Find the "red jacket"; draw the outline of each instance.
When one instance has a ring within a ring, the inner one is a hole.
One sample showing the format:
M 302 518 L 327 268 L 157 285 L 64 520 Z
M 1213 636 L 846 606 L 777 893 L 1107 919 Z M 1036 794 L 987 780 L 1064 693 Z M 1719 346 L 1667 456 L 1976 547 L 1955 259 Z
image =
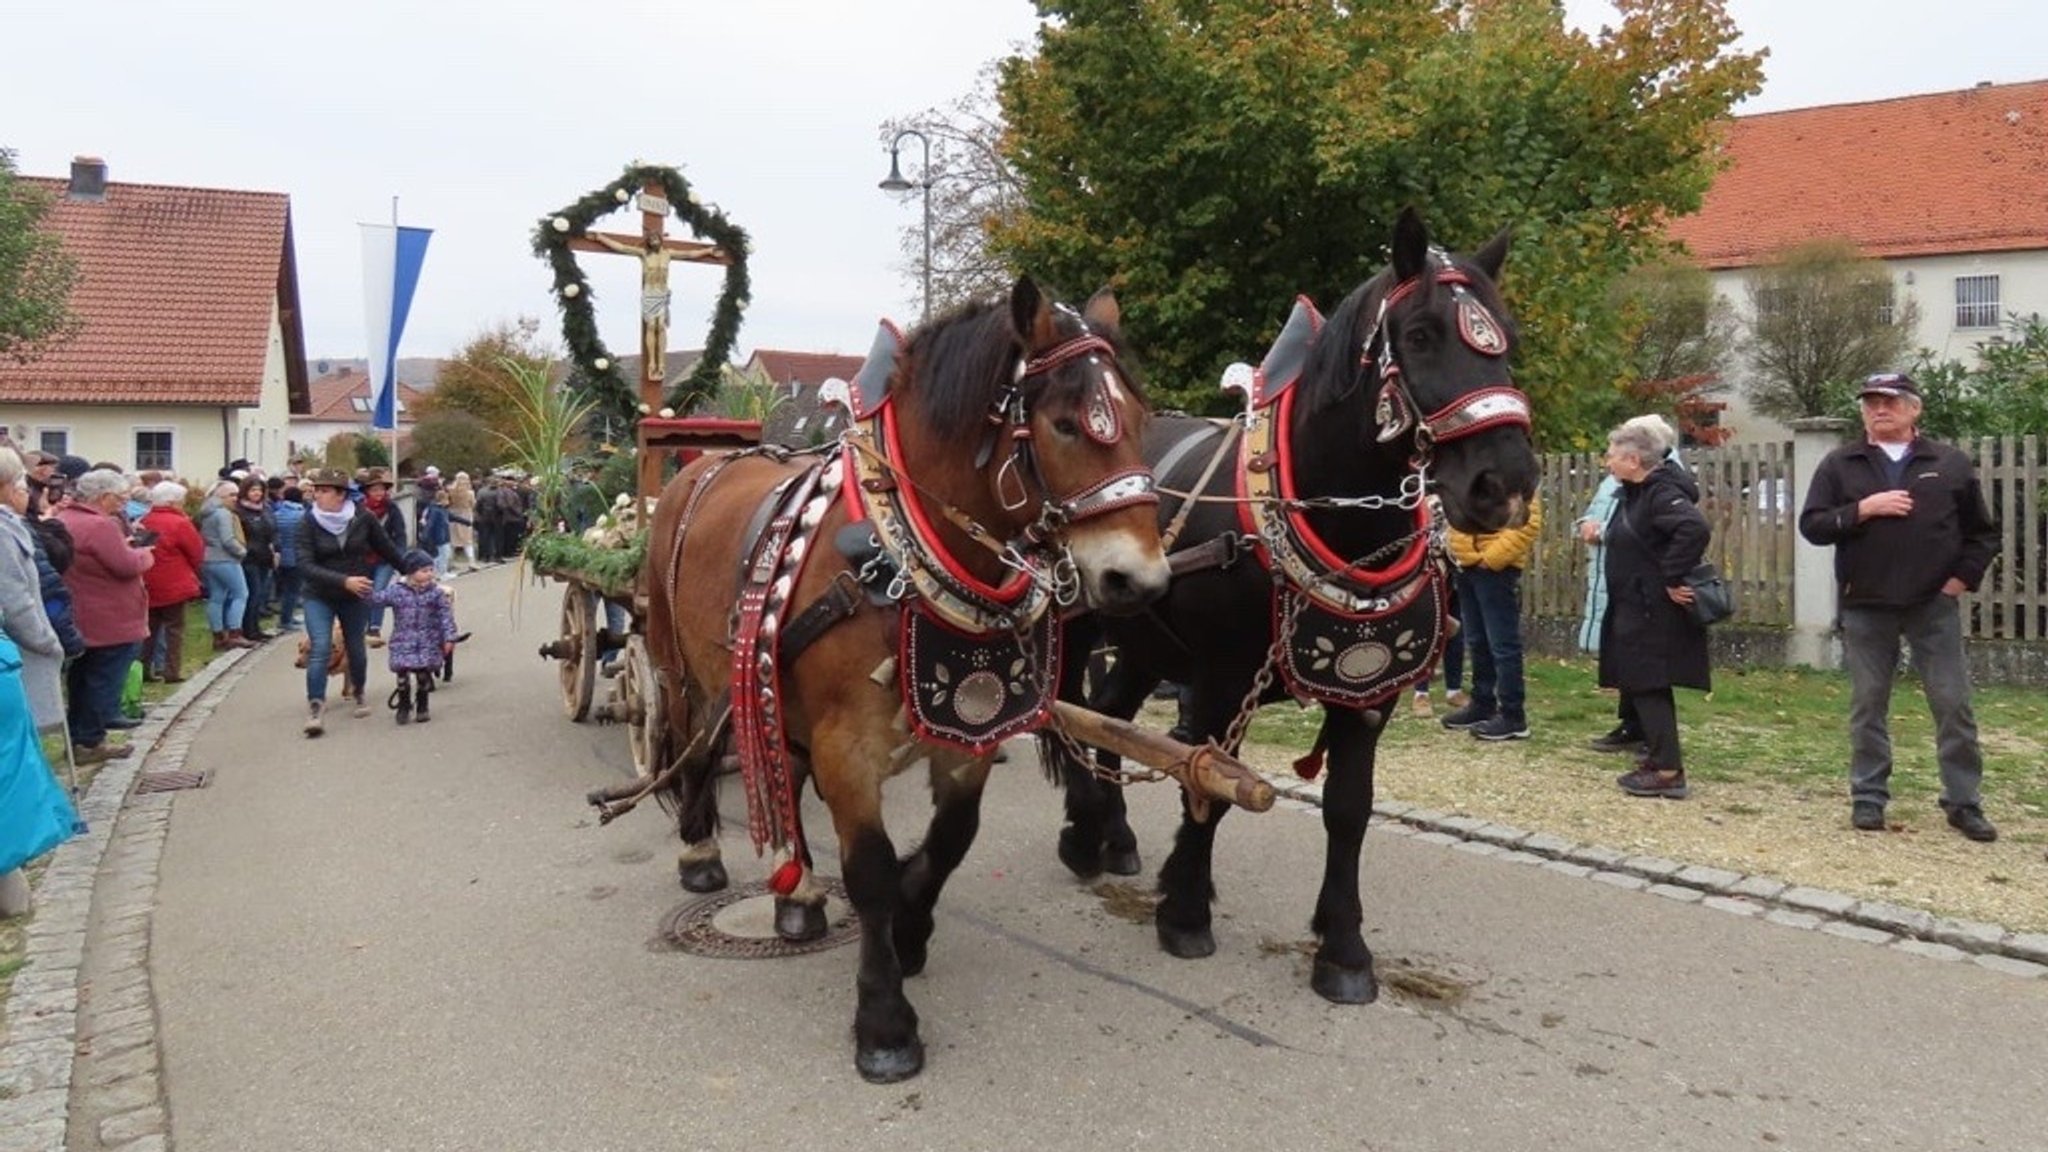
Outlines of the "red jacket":
M 150 550 L 130 547 L 124 524 L 117 518 L 71 503 L 56 513 L 72 536 L 76 553 L 72 564 L 63 575 L 63 583 L 72 590 L 75 620 L 88 647 L 104 647 L 140 641 L 148 637 L 147 596 L 142 577 L 155 561 Z
M 149 607 L 155 609 L 177 605 L 201 598 L 202 592 L 199 571 L 204 559 L 204 543 L 192 519 L 177 507 L 166 505 L 152 508 L 141 520 L 142 526 L 159 534 L 153 549 L 157 561 L 144 575 Z

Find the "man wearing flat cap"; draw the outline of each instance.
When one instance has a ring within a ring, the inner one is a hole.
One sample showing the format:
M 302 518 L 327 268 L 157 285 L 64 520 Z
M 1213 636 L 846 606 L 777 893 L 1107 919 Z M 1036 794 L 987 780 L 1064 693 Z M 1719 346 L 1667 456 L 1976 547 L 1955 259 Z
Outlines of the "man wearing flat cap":
M 1918 435 L 1923 399 L 1914 381 L 1900 372 L 1869 376 L 1858 393 L 1865 438 L 1837 449 L 1821 462 L 1809 488 L 1799 520 L 1800 533 L 1815 546 L 1834 546 L 1844 658 L 1852 683 L 1850 738 L 1851 821 L 1858 831 L 1883 831 L 1892 761 L 1887 716 L 1901 639 L 1908 644 L 1935 722 L 1942 806 L 1949 824 L 1972 841 L 1992 842 L 1997 832 L 1981 808 L 1982 762 L 1964 648 L 1959 596 L 1978 587 L 1998 548 L 1998 536 L 1971 460 L 1956 448 Z

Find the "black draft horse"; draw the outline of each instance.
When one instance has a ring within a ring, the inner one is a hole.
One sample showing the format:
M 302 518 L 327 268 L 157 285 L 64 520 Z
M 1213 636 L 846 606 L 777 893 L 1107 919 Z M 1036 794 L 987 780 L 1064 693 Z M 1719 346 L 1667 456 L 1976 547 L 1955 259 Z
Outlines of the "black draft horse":
M 1256 684 L 1263 703 L 1298 695 L 1325 703 L 1317 750 L 1327 752 L 1329 776 L 1322 795 L 1327 858 L 1311 927 L 1318 937 L 1311 986 L 1334 1003 L 1368 1003 L 1378 996 L 1371 955 L 1361 933 L 1360 858 L 1373 798 L 1375 748 L 1392 699 L 1428 673 L 1444 643 L 1440 600 L 1447 571 L 1423 487 L 1439 499 L 1444 517 L 1461 531 L 1485 532 L 1523 523 L 1540 475 L 1528 434 L 1528 403 L 1507 377 L 1515 330 L 1495 284 L 1509 247 L 1506 231 L 1467 258 L 1432 248 L 1426 228 L 1411 208 L 1395 224 L 1391 265 L 1355 289 L 1292 357 L 1278 344 L 1249 392 L 1268 420 L 1266 452 L 1252 434 L 1218 452 L 1228 433 L 1213 421 L 1155 416 L 1143 445 L 1161 489 L 1161 525 L 1186 517 L 1169 544 L 1177 561 L 1208 554 L 1192 571 L 1179 562 L 1168 595 L 1141 616 L 1077 619 L 1068 638 L 1067 693 L 1083 683 L 1079 665 L 1099 642 L 1114 648 L 1114 666 L 1088 692 L 1091 708 L 1128 719 L 1163 678 L 1184 684 L 1193 740 L 1239 738 Z M 1158 940 L 1175 957 L 1211 955 L 1212 849 L 1225 804 L 1190 806 L 1183 793 L 1183 821 L 1159 877 Z M 1048 765 L 1065 787 L 1067 825 L 1060 835 L 1059 857 L 1076 875 L 1136 874 L 1141 866 L 1121 793 L 1048 742 Z M 1311 638 L 1310 615 L 1282 607 L 1307 599 L 1312 610 L 1337 603 L 1336 631 Z M 1390 601 L 1422 606 L 1427 626 L 1397 632 L 1389 626 Z M 1306 645 L 1300 659 L 1288 660 L 1274 640 L 1284 621 L 1287 642 Z M 1363 696 L 1331 678 L 1331 667 L 1354 679 Z M 1190 507 L 1177 496 L 1200 484 L 1200 498 Z M 1335 697 L 1299 680 L 1321 676 Z M 1118 769 L 1116 756 L 1103 754 L 1103 769 Z

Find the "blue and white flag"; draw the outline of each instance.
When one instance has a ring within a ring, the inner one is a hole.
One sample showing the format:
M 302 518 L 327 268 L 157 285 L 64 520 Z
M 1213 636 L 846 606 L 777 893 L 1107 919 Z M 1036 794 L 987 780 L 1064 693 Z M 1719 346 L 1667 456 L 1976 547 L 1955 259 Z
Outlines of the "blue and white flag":
M 432 230 L 392 225 L 363 224 L 364 276 L 368 362 L 374 429 L 389 431 L 397 428 L 395 365 L 400 342 Z

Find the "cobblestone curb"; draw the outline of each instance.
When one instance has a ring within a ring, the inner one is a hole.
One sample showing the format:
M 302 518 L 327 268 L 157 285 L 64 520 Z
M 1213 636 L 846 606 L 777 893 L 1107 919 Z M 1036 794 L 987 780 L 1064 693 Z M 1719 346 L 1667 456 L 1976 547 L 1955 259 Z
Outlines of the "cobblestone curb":
M 9 1038 L 0 1051 L 0 1152 L 65 1152 L 70 1119 L 106 1117 L 68 1148 L 151 1152 L 165 1148 L 167 1128 L 157 1061 L 156 1019 L 147 970 L 148 933 L 171 797 L 167 793 L 128 799 L 139 773 L 183 770 L 187 751 L 200 725 L 246 671 L 239 666 L 253 650 L 237 650 L 213 661 L 177 692 L 157 703 L 130 742 L 139 754 L 103 766 L 78 807 L 90 830 L 58 848 L 34 893 L 34 917 L 27 930 L 26 964 L 14 981 L 8 1005 Z M 105 864 L 108 886 L 95 910 L 95 889 Z
M 1934 959 L 1971 962 L 1990 970 L 2028 979 L 2048 979 L 2048 933 L 2016 933 L 2000 925 L 1938 917 L 1927 912 L 1815 888 L 1791 885 L 1777 879 L 1628 853 L 1398 802 L 1375 803 L 1373 830 L 1438 844 L 1684 902 L 1698 903 L 1722 912 L 1825 933 Z M 1281 795 L 1319 808 L 1321 784 L 1269 772 L 1267 778 Z

